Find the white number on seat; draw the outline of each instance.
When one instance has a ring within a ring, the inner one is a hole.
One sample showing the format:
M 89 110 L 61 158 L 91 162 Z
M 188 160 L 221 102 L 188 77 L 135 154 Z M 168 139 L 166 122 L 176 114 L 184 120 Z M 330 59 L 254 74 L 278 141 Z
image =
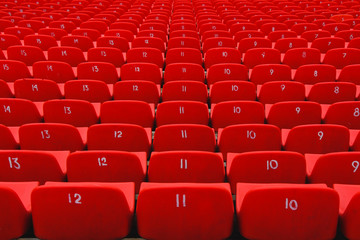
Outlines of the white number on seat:
M 11 113 L 11 111 L 10 106 L 3 105 L 5 114 L 6 112 Z
M 294 211 L 298 209 L 298 204 L 296 200 L 290 200 L 290 202 L 288 198 L 286 198 L 285 203 L 285 209 L 289 209 L 289 208 Z
M 278 168 L 278 161 L 274 160 L 267 160 L 267 170 L 273 169 L 274 170 Z
M 101 159 L 99 156 L 98 161 L 99 166 L 107 166 L 107 159 L 105 157 L 101 157 Z
M 182 159 L 181 157 L 180 162 L 180 169 L 187 169 L 187 159 Z
M 325 134 L 321 131 L 318 132 L 319 140 L 323 140 L 322 139 L 324 135 Z
M 122 138 L 122 133 L 123 135 L 122 131 L 114 131 L 114 137 L 117 138 Z
M 179 208 L 180 206 L 180 194 L 176 194 L 176 207 Z M 182 207 L 186 207 L 186 195 L 184 194 L 182 194 Z
M 182 138 L 185 138 L 183 139 L 187 138 L 187 131 L 185 130 L 181 130 L 181 134 Z
M 9 167 L 11 168 L 20 169 L 21 166 L 20 165 L 18 161 L 18 158 L 16 158 L 8 157 L 9 163 Z
M 252 130 L 249 131 L 248 129 L 247 134 L 247 138 L 254 139 L 256 138 L 256 133 Z
M 286 87 L 283 83 L 281 86 L 280 86 L 282 91 L 284 91 Z
M 298 115 L 300 112 L 301 108 L 300 107 L 296 107 L 296 109 L 295 109 Z
M 235 107 L 234 105 L 233 110 L 233 112 L 237 114 L 240 114 L 241 110 L 241 108 L 239 107 Z
M 70 116 L 71 112 L 71 108 L 69 107 L 64 106 L 64 112 L 65 114 L 69 114 Z
M 337 85 L 334 89 L 334 93 L 337 94 L 339 94 L 339 87 Z
M 75 193 L 75 195 L 74 193 L 72 197 L 71 194 L 68 194 L 68 200 L 71 205 L 73 203 L 78 204 L 82 204 L 81 199 L 81 195 L 77 193 Z
M 355 108 L 354 111 L 354 115 L 353 113 L 354 117 L 359 117 L 360 114 L 359 109 L 360 108 Z
M 45 130 L 41 131 L 42 140 L 43 139 L 50 139 L 50 137 L 49 130 Z
M 98 65 L 97 67 L 96 65 L 92 67 L 92 71 L 95 72 L 99 72 L 99 70 Z
M 359 161 L 353 161 L 352 164 L 353 169 L 354 167 L 354 172 L 353 170 L 354 174 L 358 169 L 359 165 Z

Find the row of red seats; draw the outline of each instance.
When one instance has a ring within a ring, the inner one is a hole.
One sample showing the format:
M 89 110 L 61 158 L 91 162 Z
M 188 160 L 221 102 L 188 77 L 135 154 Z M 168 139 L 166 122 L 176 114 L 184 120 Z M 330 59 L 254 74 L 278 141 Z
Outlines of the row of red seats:
M 40 187 L 36 182 L 20 183 L 2 183 L 0 188 L 2 195 L 6 196 L 7 202 L 3 217 L 13 228 L 3 228 L 2 235 L 8 238 L 15 238 L 23 235 L 30 227 L 32 218 L 35 235 L 40 238 L 51 239 L 64 238 L 68 239 L 107 238 L 123 238 L 129 234 L 135 212 L 134 183 L 48 183 Z M 360 234 L 356 224 L 359 219 L 356 209 L 359 202 L 359 186 L 335 184 L 333 190 L 321 184 L 317 185 L 259 184 L 239 183 L 237 187 L 236 202 L 236 211 L 238 228 L 243 236 L 252 239 L 286 239 L 290 236 L 303 239 L 331 239 L 335 237 L 339 217 L 342 233 L 347 237 L 356 239 Z M 224 183 L 216 184 L 200 184 L 180 183 L 176 184 L 152 183 L 143 183 L 140 192 L 136 206 L 137 227 L 140 236 L 149 239 L 223 239 L 230 236 L 233 228 L 234 207 L 229 184 Z
M 257 91 L 255 84 L 247 81 L 229 80 L 217 82 L 210 86 L 210 92 L 208 95 L 208 90 L 205 84 L 197 81 L 183 80 L 172 81 L 164 84 L 160 95 L 160 87 L 153 82 L 142 80 L 120 81 L 113 85 L 106 85 L 104 82 L 96 80 L 72 80 L 68 81 L 64 84 L 58 84 L 50 80 L 35 78 L 37 79 L 18 79 L 13 84 L 0 81 L 1 90 L 0 95 L 1 98 L 9 98 L 16 97 L 38 102 L 56 99 L 76 99 L 94 102 L 103 102 L 111 100 L 136 100 L 154 104 L 156 108 L 159 101 L 165 102 L 170 101 L 195 101 L 207 103 L 209 99 L 211 104 L 214 104 L 226 101 L 255 101 L 257 98 L 261 103 L 266 104 L 287 101 L 303 101 L 305 100 L 317 102 L 323 104 L 330 104 L 343 101 L 353 101 L 359 99 L 359 92 L 357 87 L 354 83 L 342 82 L 322 82 L 311 85 L 304 85 L 303 83 L 290 81 L 286 82 L 282 81 L 272 81 L 258 86 Z
M 72 153 L 65 151 L 58 151 L 50 152 L 46 151 L 14 150 L 0 150 L 0 156 L 1 174 L 0 181 L 14 182 L 29 181 L 37 181 L 41 184 L 51 181 L 58 182 L 135 182 L 135 192 L 138 193 L 142 182 L 148 181 L 153 182 L 173 183 L 178 182 L 207 183 L 217 183 L 224 182 L 226 176 L 231 186 L 232 193 L 236 193 L 236 184 L 243 182 L 266 183 L 324 183 L 331 188 L 336 183 L 349 184 L 360 184 L 360 179 L 357 172 L 359 165 L 359 152 L 341 152 L 322 154 L 301 154 L 289 151 L 260 151 L 240 153 L 228 153 L 226 160 L 226 175 L 223 156 L 218 153 L 198 151 L 174 151 L 152 152 L 147 169 L 147 161 L 145 152 L 129 152 L 104 150 L 80 151 Z
M 233 39 L 229 32 L 221 30 L 212 30 L 206 31 L 202 37 L 202 47 L 197 36 L 187 37 L 180 37 L 170 33 L 170 38 L 167 44 L 167 37 L 166 33 L 159 30 L 144 30 L 139 32 L 135 39 L 133 36 L 129 38 L 114 36 L 117 32 L 119 35 L 121 31 L 114 30 L 110 32 L 106 32 L 104 36 L 95 36 L 95 39 L 91 39 L 87 31 L 80 33 L 78 29 L 73 31 L 72 35 L 65 34 L 59 39 L 60 46 L 67 46 L 76 47 L 85 52 L 94 47 L 112 47 L 117 48 L 126 53 L 130 47 L 134 48 L 143 47 L 151 47 L 156 48 L 163 52 L 168 49 L 177 48 L 193 48 L 201 50 L 205 53 L 208 49 L 219 47 L 225 47 L 238 48 L 240 52 L 245 53 L 248 49 L 255 48 L 274 48 L 279 50 L 283 53 L 292 48 L 305 48 L 309 47 L 318 49 L 323 53 L 334 48 L 360 48 L 359 45 L 360 30 L 347 30 L 341 31 L 332 38 L 330 32 L 310 30 L 298 38 L 296 32 L 281 30 L 272 32 L 266 39 L 261 32 L 253 31 L 241 31 L 237 33 Z M 46 51 L 50 48 L 59 46 L 58 42 L 54 36 L 44 34 L 30 35 L 23 36 L 25 46 L 35 46 L 41 48 L 41 50 Z M 15 33 L 9 32 L 7 27 L 4 34 L 0 35 L 1 41 L 0 45 L 1 49 L 6 50 L 12 46 L 22 45 L 22 43 L 16 34 L 21 34 L 21 28 L 12 28 Z M 315 38 L 315 33 L 319 35 L 316 39 L 312 39 L 313 34 Z M 180 35 L 183 31 L 175 31 Z M 311 45 L 308 40 L 312 41 Z M 51 29 L 44 29 L 47 31 Z
M 218 129 L 217 144 L 214 129 L 206 125 L 192 124 L 176 124 L 164 125 L 156 128 L 153 139 L 150 128 L 144 128 L 138 125 L 117 123 L 109 124 L 98 124 L 88 127 L 76 128 L 72 125 L 56 123 L 31 123 L 16 127 L 7 127 L 1 124 L 1 149 L 15 149 L 20 148 L 24 150 L 67 150 L 71 151 L 92 150 L 114 150 L 136 152 L 145 152 L 149 155 L 150 150 L 159 151 L 186 150 L 194 150 L 215 152 L 217 148 L 226 158 L 227 153 L 232 152 L 263 151 L 269 150 L 278 151 L 282 149 L 289 151 L 294 151 L 302 153 L 326 153 L 352 150 L 359 151 L 360 145 L 360 135 L 357 130 L 350 130 L 344 126 L 331 124 L 316 124 L 300 125 L 290 129 L 282 129 L 270 124 L 240 124 Z
M 14 60 L 0 60 L 0 79 L 10 82 L 17 80 L 31 77 L 52 80 L 58 83 L 63 83 L 70 80 L 79 79 L 86 79 L 101 80 L 106 83 L 114 83 L 120 80 L 145 80 L 154 82 L 156 84 L 167 83 L 171 81 L 182 80 L 190 80 L 205 83 L 205 79 L 209 86 L 217 82 L 227 80 L 239 80 L 250 81 L 256 84 L 262 84 L 272 81 L 288 81 L 292 80 L 306 84 L 313 84 L 323 82 L 350 82 L 358 85 L 360 82 L 358 79 L 360 64 L 352 64 L 345 67 L 338 72 L 334 66 L 326 64 L 309 64 L 301 66 L 294 71 L 288 66 L 275 63 L 273 64 L 260 64 L 249 70 L 247 67 L 238 63 L 223 63 L 215 64 L 208 68 L 205 75 L 204 69 L 199 65 L 192 63 L 174 63 L 167 65 L 163 74 L 157 65 L 149 63 L 145 63 L 137 62 L 124 64 L 120 69 L 117 69 L 109 63 L 97 62 L 92 62 L 82 63 L 74 70 L 69 64 L 58 61 L 40 61 L 33 64 L 32 67 L 27 67 L 24 63 Z
M 200 50 L 193 48 L 173 48 L 167 51 L 165 60 L 164 55 L 159 49 L 153 48 L 132 48 L 127 51 L 126 56 L 127 63 L 139 62 L 143 62 L 156 64 L 160 69 L 166 65 L 174 63 L 195 63 L 201 66 L 204 64 L 205 69 L 209 68 L 213 65 L 221 63 L 243 63 L 246 67 L 251 68 L 261 64 L 278 64 L 282 63 L 288 65 L 292 68 L 297 68 L 303 65 L 310 64 L 320 64 L 320 63 L 332 65 L 339 69 L 352 64 L 360 64 L 360 49 L 350 48 L 339 48 L 331 49 L 326 53 L 322 59 L 320 50 L 313 48 L 295 48 L 287 50 L 283 57 L 278 49 L 266 48 L 251 48 L 245 52 L 243 58 L 240 51 L 234 48 L 211 48 L 205 53 L 203 58 Z M 46 60 L 53 61 L 59 61 L 67 63 L 74 67 L 86 61 L 84 54 L 79 48 L 71 47 L 51 47 L 47 52 L 47 59 L 44 53 L 39 47 L 29 46 L 10 46 L 7 51 L 7 59 L 12 60 L 23 61 L 26 65 L 30 66 L 37 62 Z M 98 61 L 105 62 L 101 64 L 114 68 L 123 64 L 125 60 L 115 56 L 122 56 L 122 52 L 118 49 L 105 47 L 93 48 L 88 51 L 88 61 Z M 6 59 L 5 54 L 1 58 Z M 257 41 L 252 38 L 251 41 Z
M 360 129 L 359 117 L 360 101 L 346 101 L 323 106 L 316 102 L 304 101 L 293 101 L 281 102 L 271 105 L 265 105 L 265 109 L 261 103 L 253 101 L 226 101 L 211 105 L 210 115 L 208 107 L 205 103 L 193 101 L 169 101 L 160 103 L 156 109 L 156 117 L 154 105 L 140 101 L 132 100 L 107 101 L 101 104 L 94 104 L 81 100 L 51 100 L 44 102 L 34 103 L 28 100 L 2 98 L 0 102 L 3 109 L 0 114 L 0 123 L 9 126 L 19 126 L 29 123 L 61 123 L 70 124 L 77 127 L 87 127 L 99 123 L 122 123 L 135 124 L 147 128 L 153 128 L 155 119 L 157 127 L 172 124 L 194 124 L 209 125 L 210 121 L 216 132 L 220 128 L 238 124 L 251 124 L 255 123 L 262 124 L 266 122 L 281 128 L 289 129 L 299 125 L 310 124 L 339 124 L 351 129 Z
M 210 100 L 210 104 L 214 104 L 225 101 L 255 101 L 257 98 L 262 104 L 274 103 L 284 101 L 314 101 L 323 104 L 330 104 L 343 101 L 352 101 L 360 99 L 357 86 L 353 83 L 341 82 L 323 82 L 312 85 L 304 85 L 303 83 L 295 82 L 272 81 L 258 86 L 257 91 L 254 83 L 243 81 L 233 80 L 229 80 L 218 82 L 211 86 L 208 100 L 208 90 L 205 84 L 195 81 L 178 80 L 169 82 L 164 84 L 161 93 L 161 99 L 163 102 L 170 101 L 181 101 L 179 100 L 196 101 L 206 103 Z M 0 81 L 1 90 L 0 93 L 0 98 L 10 98 L 14 97 L 27 99 L 33 101 L 45 101 L 53 99 L 75 99 L 84 100 L 92 102 L 103 102 L 111 100 L 138 100 L 157 105 L 160 100 L 159 86 L 152 82 L 144 80 L 120 81 L 113 85 L 107 86 L 104 82 L 95 80 L 74 80 L 68 81 L 64 84 L 57 84 L 51 80 L 41 79 L 19 79 L 13 84 Z

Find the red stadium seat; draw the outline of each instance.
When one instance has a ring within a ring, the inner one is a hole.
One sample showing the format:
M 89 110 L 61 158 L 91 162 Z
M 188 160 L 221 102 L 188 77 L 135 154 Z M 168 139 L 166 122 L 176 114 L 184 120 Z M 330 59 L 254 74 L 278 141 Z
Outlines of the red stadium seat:
M 127 62 L 129 63 L 140 62 L 151 63 L 155 64 L 160 68 L 162 68 L 164 64 L 164 58 L 162 53 L 159 49 L 153 48 L 133 48 L 127 51 Z
M 168 49 L 177 48 L 194 48 L 200 50 L 200 48 L 201 48 L 199 39 L 191 37 L 172 37 L 174 38 L 170 38 L 168 44 Z
M 235 33 L 234 36 L 235 41 L 238 42 L 245 38 L 251 38 L 255 37 L 264 38 L 265 36 L 266 35 L 262 32 L 255 30 L 243 30 L 245 31 L 240 31 Z M 269 37 L 271 34 L 270 32 Z
M 9 61 L 10 60 L 16 60 L 24 62 L 27 66 L 31 66 L 34 63 L 38 61 L 42 61 L 46 60 L 43 52 L 39 47 L 33 46 L 10 46 L 12 47 L 8 47 L 7 52 Z
M 214 48 L 236 48 L 236 43 L 233 38 L 223 37 L 214 37 L 212 38 L 208 38 L 205 40 L 204 40 L 202 48 L 204 54 L 205 52 L 206 54 L 207 50 Z
M 0 234 L 3 238 L 10 239 L 22 237 L 24 235 L 31 229 L 31 204 L 30 197 L 33 190 L 38 186 L 38 182 L 2 182 L 0 185 L 0 189 L 2 197 L 2 209 L 3 214 L 1 216 L 2 225 Z
M 207 69 L 211 67 L 211 66 L 215 64 L 226 63 L 241 63 L 241 52 L 234 48 L 212 48 L 205 53 L 204 58 L 205 68 Z
M 90 39 L 92 41 L 96 41 L 101 35 L 101 34 L 98 30 L 94 29 L 86 29 L 79 28 L 75 29 L 71 32 L 72 36 L 77 37 L 86 37 Z
M 100 117 L 101 123 L 119 123 L 136 124 L 146 128 L 153 128 L 155 113 L 154 106 L 149 104 L 145 102 L 133 100 L 117 100 L 115 101 L 109 101 L 102 103 L 100 113 Z
M 156 106 L 159 101 L 160 95 L 160 94 L 158 86 L 153 82 L 140 80 L 134 80 L 130 81 L 120 81 L 115 84 L 114 85 L 113 93 L 114 97 L 114 100 L 137 100 L 155 104 Z
M 67 159 L 67 177 L 69 182 L 135 182 L 135 191 L 139 193 L 140 184 L 145 180 L 146 172 L 146 154 L 143 152 L 136 153 L 119 151 L 111 151 L 87 151 L 71 153 Z
M 106 124 L 102 123 L 104 124 L 99 124 L 90 126 L 88 130 L 87 138 L 87 142 L 88 150 L 115 150 L 119 151 L 140 152 L 145 152 L 149 154 L 151 143 L 151 129 L 142 127 L 138 125 L 132 124 Z
M 286 51 L 290 49 L 301 48 L 307 48 L 308 44 L 307 40 L 303 38 L 285 38 L 281 39 L 278 39 L 275 44 L 274 48 L 279 50 L 281 53 L 285 53 Z
M 263 64 L 255 66 L 254 67 L 251 72 L 250 81 L 257 85 L 262 84 L 273 81 L 291 81 L 291 69 L 289 66 L 280 64 Z
M 280 130 L 278 127 L 268 124 L 238 124 L 219 129 L 218 136 L 218 144 L 219 150 L 223 155 L 224 159 L 226 159 L 228 153 L 238 153 L 254 151 L 281 151 L 281 135 Z
M 9 98 L 0 98 L 0 103 L 3 107 L 0 113 L 0 124 L 3 124 L 7 126 L 20 126 L 27 123 L 34 123 L 41 122 L 42 118 L 36 105 L 31 101 L 25 99 Z
M 338 102 L 347 101 L 355 101 L 356 95 L 356 86 L 354 83 L 342 82 L 324 82 L 322 83 L 317 83 L 312 86 L 309 91 L 307 98 L 307 100 L 312 101 L 314 101 L 323 104 L 330 104 Z
M 345 40 L 341 38 L 335 37 L 322 37 L 324 38 L 319 38 L 314 40 L 311 45 L 311 48 L 315 48 L 320 50 L 321 53 L 326 53 L 328 50 L 336 48 L 344 48 L 345 46 Z
M 73 67 L 75 67 L 79 64 L 83 62 L 85 62 L 85 57 L 83 53 L 79 48 L 66 46 L 68 47 L 60 46 L 62 47 L 52 47 L 48 49 L 48 60 L 53 61 L 58 61 L 67 63 Z
M 335 184 L 333 189 L 339 194 L 340 198 L 339 215 L 340 229 L 342 233 L 346 238 L 350 239 L 354 239 L 358 238 L 360 234 L 359 229 L 355 227 L 357 222 L 359 218 L 358 212 L 359 196 L 359 186 L 355 185 L 351 185 Z
M 334 152 L 349 151 L 349 140 L 350 136 L 349 129 L 343 126 L 330 124 L 309 124 L 307 125 L 303 125 L 297 126 L 293 128 L 289 131 L 283 131 L 283 139 L 284 149 L 288 151 L 295 151 L 303 154 L 308 153 L 314 153 L 321 154 L 325 153 Z
M 264 37 L 253 37 L 249 38 L 244 38 L 239 41 L 238 46 L 238 50 L 243 53 L 245 53 L 247 50 L 255 48 L 271 48 L 272 46 L 272 44 L 270 40 Z
M 140 236 L 149 239 L 196 239 L 200 238 L 209 239 L 225 239 L 230 236 L 232 229 L 234 209 L 229 185 L 225 183 L 211 184 L 178 183 L 174 184 L 160 183 L 144 183 L 141 188 L 137 204 L 137 215 L 138 231 Z M 214 218 L 205 217 L 209 215 L 213 216 Z M 160 204 L 160 199 L 165 202 Z
M 275 42 L 280 39 L 288 38 L 292 38 L 297 37 L 298 34 L 294 31 L 282 30 L 278 30 L 280 31 L 275 31 L 268 34 L 268 39 L 269 39 L 273 42 Z
M 121 67 L 125 62 L 122 51 L 116 48 L 110 47 L 95 47 L 97 48 L 92 48 L 88 50 L 88 55 L 87 55 L 89 63 L 90 62 L 105 62 L 113 64 L 116 67 Z
M 110 92 L 108 87 L 106 83 L 102 81 L 96 80 L 70 80 L 72 81 L 68 81 L 64 84 L 65 98 L 68 99 L 76 99 L 85 100 L 91 102 L 102 102 L 110 100 L 111 98 Z
M 248 79 L 248 70 L 245 66 L 238 63 L 218 63 L 220 64 L 215 64 L 210 67 L 207 71 L 207 75 L 206 77 L 208 85 L 209 86 L 217 82 L 223 81 L 234 80 L 242 80 L 247 81 Z
M 191 63 L 173 63 L 167 65 L 164 72 L 164 83 L 166 83 L 170 81 L 187 80 L 203 82 L 205 81 L 205 77 L 204 70 L 199 64 Z
M 334 66 L 325 64 L 307 64 L 309 65 L 304 65 L 299 67 L 296 71 L 294 77 L 294 81 L 296 81 L 301 82 L 305 84 L 313 84 L 323 82 L 335 82 L 336 78 L 336 69 Z
M 0 98 L 10 98 L 14 97 L 14 95 L 8 84 L 3 80 L 0 79 Z
M 321 124 L 321 108 L 320 104 L 314 102 L 302 101 L 287 101 L 285 102 L 279 102 L 274 104 L 270 106 L 266 106 L 266 115 L 267 123 L 275 125 L 281 128 L 285 128 L 289 129 L 299 125 L 310 124 Z
M 199 151 L 170 151 L 168 152 L 153 152 L 149 164 L 148 178 L 150 182 L 165 182 L 163 183 L 177 182 L 210 183 L 223 182 L 225 177 L 225 173 L 223 165 L 223 159 L 219 154 L 215 153 Z M 162 171 L 165 167 L 168 171 Z
M 25 36 L 24 41 L 24 45 L 35 46 L 40 48 L 44 51 L 46 51 L 51 47 L 57 47 L 58 45 L 58 44 L 55 38 L 51 36 L 47 35 L 42 35 L 38 34 L 40 35 L 31 35 Z
M 156 115 L 156 123 L 157 127 L 164 125 L 171 124 L 196 124 L 209 125 L 209 112 L 207 104 L 199 102 L 193 101 L 168 101 L 159 104 L 157 108 Z
M 329 31 L 319 30 L 311 30 L 309 31 L 303 32 L 301 35 L 301 37 L 306 39 L 309 42 L 311 42 L 317 39 L 325 37 L 331 37 L 331 33 Z
M 83 62 L 85 63 L 80 63 L 77 67 L 78 79 L 86 79 L 99 80 L 103 81 L 108 84 L 115 83 L 119 80 L 119 76 L 117 71 L 114 65 L 110 63 L 106 62 Z
M 64 100 L 57 99 L 59 100 L 50 100 L 45 102 L 43 106 L 44 116 L 44 122 L 51 123 L 63 123 L 70 124 L 76 127 L 87 127 L 94 124 L 98 123 L 99 118 L 95 108 L 92 104 L 86 101 L 82 100 L 73 100 L 75 99 L 70 100 L 68 99 Z
M 321 56 L 320 50 L 311 48 L 297 48 L 295 49 L 291 49 L 286 52 L 282 63 L 288 65 L 292 68 L 298 68 L 303 65 L 310 64 L 319 64 L 320 62 L 320 54 Z
M 347 102 L 342 102 L 334 103 L 331 105 L 329 107 L 324 118 L 324 122 L 326 123 L 333 124 L 337 124 L 345 126 L 348 128 L 353 129 L 360 129 L 360 124 L 359 120 L 360 114 L 360 105 L 358 101 L 345 101 Z
M 252 83 L 246 81 L 226 80 L 228 81 L 223 81 L 217 82 L 210 87 L 210 100 L 211 104 L 215 104 L 220 102 L 229 101 L 234 101 L 245 100 L 254 101 L 256 98 L 256 86 Z
M 18 79 L 31 77 L 30 72 L 26 64 L 20 61 L 14 60 L 0 60 L 0 79 L 2 79 L 8 82 L 12 82 Z
M 43 79 L 32 78 L 29 78 L 25 79 L 20 79 L 16 80 L 14 84 L 15 96 L 17 98 L 22 98 L 27 99 L 33 101 L 44 101 L 52 99 L 59 99 L 63 97 L 61 92 L 57 83 L 51 80 Z
M 172 124 L 161 126 L 156 128 L 153 143 L 153 147 L 154 151 L 171 151 L 178 150 L 207 151 L 214 152 L 216 145 L 215 138 L 215 134 L 213 129 L 207 126 L 194 124 Z
M 72 151 L 78 151 L 84 149 L 84 141 L 79 130 L 73 126 L 67 124 L 53 123 L 33 123 L 20 126 L 19 131 L 19 136 L 21 149 L 28 150 L 36 150 L 65 151 L 63 150 Z
M 348 48 L 335 48 L 337 49 L 332 49 L 328 51 L 325 55 L 323 62 L 323 63 L 332 65 L 339 69 L 343 68 L 349 65 L 356 64 L 360 64 L 360 49 Z
M 133 63 L 129 63 L 122 65 L 121 70 L 121 80 L 144 80 L 153 82 L 156 84 L 161 84 L 162 78 L 162 70 L 157 65 L 152 63 L 135 62 Z
M 37 151 L 21 150 L 2 150 L 0 153 L 0 157 L 1 173 L 0 180 L 8 182 L 21 182 L 36 181 L 43 185 L 47 181 L 59 181 L 57 182 L 65 181 L 66 163 L 66 159 L 69 153 L 68 151 L 50 152 Z
M 236 185 L 241 182 L 254 183 L 305 183 L 306 177 L 306 164 L 304 156 L 298 153 L 286 151 L 258 151 L 260 152 L 229 153 L 227 159 L 227 175 L 233 193 L 236 193 Z
M 21 40 L 23 40 L 25 36 L 30 35 L 36 34 L 35 33 L 35 31 L 30 28 L 22 27 L 7 27 L 4 31 L 5 34 L 13 35 L 17 37 Z
M 360 182 L 357 172 L 359 164 L 358 159 L 360 152 L 338 152 L 336 153 L 330 153 L 321 155 L 315 154 L 307 154 L 306 159 L 308 171 L 308 178 L 309 182 L 313 184 L 318 183 L 325 183 L 328 187 L 332 187 L 336 184 L 359 184 Z
M 291 31 L 294 31 L 298 34 L 296 35 L 301 35 L 305 32 L 311 31 L 315 31 L 319 29 L 319 26 L 317 24 L 311 23 L 299 23 L 297 24 L 296 24 L 291 27 Z
M 72 68 L 68 63 L 60 61 L 40 61 L 33 64 L 33 70 L 34 78 L 50 79 L 58 83 L 63 83 L 69 80 L 75 79 L 75 77 L 74 72 Z
M 69 35 L 61 38 L 61 46 L 64 47 L 75 47 L 80 49 L 81 51 L 86 52 L 91 48 L 93 48 L 94 47 L 92 39 L 86 36 L 81 36 Z
M 257 102 L 251 101 L 228 101 L 222 102 L 216 104 L 212 106 L 211 113 L 211 117 L 212 125 L 216 131 L 220 128 L 223 128 L 230 125 L 240 124 L 255 123 L 264 123 L 265 114 L 264 113 L 264 108 L 262 104 Z
M 306 239 L 324 238 L 325 239 L 333 239 L 336 234 L 338 215 L 339 198 L 337 193 L 323 185 L 287 184 L 257 184 L 237 183 L 236 205 L 237 217 L 239 224 L 240 232 L 245 238 L 264 239 L 271 239 L 272 237 L 278 239 L 287 239 L 291 237 Z M 322 219 L 328 219 L 323 222 Z
M 176 80 L 178 81 L 174 81 L 168 82 L 163 85 L 162 94 L 162 100 L 163 102 L 167 101 L 182 100 L 197 101 L 207 103 L 208 97 L 208 90 L 205 84 L 204 83 L 192 80 Z
M 338 77 L 338 81 L 343 82 L 349 82 L 354 83 L 359 86 L 360 82 L 358 79 L 360 79 L 360 74 L 359 70 L 360 68 L 360 64 L 351 64 L 353 65 L 344 66 L 341 70 L 340 74 Z
M 258 98 L 261 103 L 274 103 L 284 101 L 304 101 L 305 99 L 305 85 L 302 83 L 291 81 L 275 81 L 273 82 L 269 82 L 262 85 L 258 94 Z
M 69 21 L 66 21 L 56 20 L 49 23 L 49 27 L 52 28 L 57 28 L 62 29 L 69 33 L 71 33 L 75 28 L 76 30 L 76 26 L 73 22 Z
M 122 238 L 128 235 L 130 230 L 134 211 L 134 193 L 134 183 L 58 183 L 52 182 L 35 189 L 31 197 L 33 222 L 35 235 L 40 238 L 51 238 L 55 237 L 66 238 L 79 238 L 83 237 L 88 238 L 95 237 L 118 238 Z M 98 227 L 90 232 L 88 230 L 94 223 Z M 99 214 L 105 217 L 104 219 L 98 218 Z M 67 221 L 62 221 L 65 217 Z
M 61 40 L 62 37 L 67 35 L 68 34 L 66 30 L 58 28 L 54 28 L 48 27 L 50 28 L 43 28 L 39 29 L 38 34 L 47 35 L 54 37 L 57 41 Z
M 243 63 L 249 68 L 253 68 L 257 65 L 264 64 L 278 64 L 281 62 L 280 51 L 276 49 L 266 48 L 257 48 L 253 49 L 249 49 L 245 54 Z
M 132 48 L 155 48 L 160 50 L 161 52 L 165 52 L 165 44 L 163 40 L 159 38 L 155 37 L 136 37 L 132 42 Z
M 201 54 L 200 50 L 193 48 L 172 48 L 167 51 L 166 60 L 166 65 L 169 65 L 175 63 L 190 63 L 197 64 L 201 66 L 202 66 L 203 62 L 202 54 Z

